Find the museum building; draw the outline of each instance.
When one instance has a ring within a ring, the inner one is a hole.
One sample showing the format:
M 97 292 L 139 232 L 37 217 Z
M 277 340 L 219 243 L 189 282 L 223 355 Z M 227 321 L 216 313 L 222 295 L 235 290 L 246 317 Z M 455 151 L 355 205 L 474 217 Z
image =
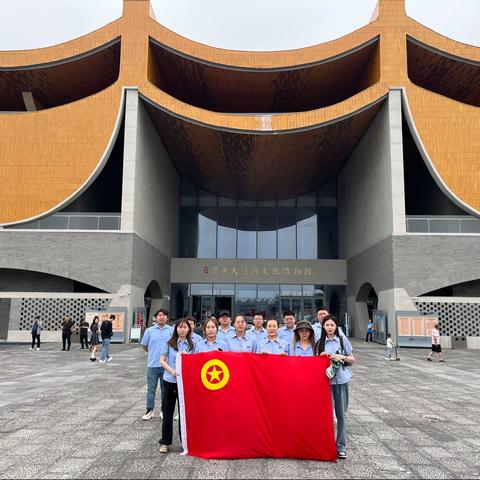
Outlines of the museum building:
M 480 49 L 446 38 L 406 16 L 404 0 L 380 0 L 369 24 L 336 40 L 295 50 L 263 52 L 234 51 L 207 46 L 182 37 L 156 22 L 148 0 L 124 0 L 122 17 L 80 38 L 47 48 L 0 53 L 0 340 L 28 341 L 32 319 L 37 313 L 44 321 L 43 341 L 59 339 L 59 325 L 66 314 L 79 321 L 87 310 L 124 310 L 124 341 L 131 340 L 131 327 L 145 328 L 154 309 L 166 306 L 174 319 L 189 313 L 201 320 L 224 309 L 250 317 L 256 311 L 281 318 L 283 310 L 294 310 L 298 318 L 312 320 L 321 305 L 337 315 L 351 336 L 363 338 L 369 316 L 381 313 L 383 333 L 406 337 L 421 336 L 412 324 L 396 322 L 399 315 L 438 316 L 444 346 L 480 348 Z

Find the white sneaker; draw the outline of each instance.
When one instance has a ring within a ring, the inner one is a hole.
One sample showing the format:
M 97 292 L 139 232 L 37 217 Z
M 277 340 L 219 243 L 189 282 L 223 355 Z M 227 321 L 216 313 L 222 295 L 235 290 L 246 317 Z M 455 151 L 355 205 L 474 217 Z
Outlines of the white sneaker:
M 107 362 L 105 361 L 107 360 L 102 359 L 98 362 L 103 363 Z
M 178 421 L 179 419 L 179 415 L 175 415 L 174 417 L 174 421 Z
M 162 453 L 167 453 L 168 451 L 168 447 L 169 446 L 161 444 L 163 445 L 160 445 L 159 452 Z
M 142 416 L 142 420 L 149 420 L 154 417 L 154 412 L 153 410 L 149 410 L 151 411 L 148 411 Z
M 164 420 L 163 419 L 163 411 L 160 411 L 160 419 Z
M 40 349 L 38 346 L 36 350 L 39 351 Z
M 110 356 L 110 357 L 107 358 L 106 361 L 109 362 L 114 358 Z
M 33 347 L 30 347 L 29 350 L 33 350 Z

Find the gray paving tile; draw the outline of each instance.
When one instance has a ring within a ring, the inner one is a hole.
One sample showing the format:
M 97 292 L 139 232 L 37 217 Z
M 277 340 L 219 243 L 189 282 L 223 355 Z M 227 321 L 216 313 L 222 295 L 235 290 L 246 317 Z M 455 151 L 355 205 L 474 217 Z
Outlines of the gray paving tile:
M 135 346 L 115 346 L 115 366 L 91 366 L 81 351 L 76 350 L 62 356 L 55 346 L 45 346 L 40 356 L 26 356 L 20 347 L 8 347 L 8 356 L 0 346 L 0 399 L 0 478 L 306 478 L 480 478 L 480 409 L 472 404 L 472 398 L 479 398 L 480 368 L 463 371 L 465 364 L 475 366 L 478 362 L 478 353 L 456 351 L 456 358 L 448 363 L 448 371 L 438 364 L 426 365 L 423 351 L 402 349 L 402 362 L 384 366 L 382 348 L 354 343 L 357 359 L 351 384 L 347 431 L 348 459 L 337 463 L 283 459 L 205 460 L 182 455 L 176 432 L 174 444 L 167 456 L 157 452 L 162 423 L 158 417 L 146 423 L 140 419 L 145 406 L 145 355 Z M 436 381 L 441 387 L 442 395 L 432 395 L 432 385 Z M 465 382 L 459 396 L 458 382 L 455 378 Z M 80 370 L 83 374 L 80 382 L 77 374 Z

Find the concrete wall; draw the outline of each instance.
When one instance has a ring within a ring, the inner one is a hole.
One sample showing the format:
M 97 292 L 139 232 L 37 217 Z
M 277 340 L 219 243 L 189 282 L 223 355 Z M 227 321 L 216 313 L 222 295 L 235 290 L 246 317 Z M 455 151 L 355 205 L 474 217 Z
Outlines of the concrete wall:
M 131 230 L 163 254 L 169 257 L 177 256 L 178 242 L 179 198 L 180 178 L 165 148 L 142 103 L 138 98 L 138 91 L 133 89 L 127 91 L 125 129 L 124 168 L 122 214 L 122 230 Z
M 122 284 L 130 283 L 133 241 L 133 235 L 116 232 L 105 232 L 9 230 L 3 229 L 0 233 L 0 268 L 5 268 L 47 273 L 88 284 L 108 292 L 116 292 Z
M 360 288 L 366 283 L 370 284 L 378 295 L 378 309 L 387 311 L 389 321 L 388 329 L 395 338 L 395 311 L 399 305 L 412 304 L 408 297 L 401 288 L 397 288 L 394 276 L 392 235 L 396 234 L 400 235 L 405 234 L 405 210 L 403 172 L 401 90 L 391 89 L 387 100 L 377 115 L 340 174 L 338 181 L 339 229 L 339 257 L 347 259 L 347 309 L 350 316 L 351 333 L 358 338 L 364 337 L 368 320 L 368 311 L 365 301 L 357 299 Z
M 401 286 L 406 289 L 410 296 L 418 296 L 450 285 L 480 279 L 480 235 L 407 235 L 393 237 L 393 251 L 395 284 Z
M 395 233 L 405 233 L 405 226 L 402 137 L 401 96 L 400 90 L 392 90 L 387 101 L 382 107 L 342 171 L 338 179 L 339 245 L 339 258 L 349 258 L 355 256 Z
M 43 273 L 20 270 L 0 269 L 0 292 L 37 291 L 60 292 L 73 292 L 73 281 L 66 278 Z

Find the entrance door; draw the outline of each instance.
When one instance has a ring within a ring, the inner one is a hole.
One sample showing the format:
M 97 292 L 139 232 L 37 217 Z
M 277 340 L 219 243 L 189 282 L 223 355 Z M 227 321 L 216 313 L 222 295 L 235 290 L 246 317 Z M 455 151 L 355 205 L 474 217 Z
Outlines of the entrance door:
M 302 305 L 302 297 L 280 297 L 280 303 L 282 319 L 284 311 L 289 310 L 293 311 L 297 320 L 301 319 Z
M 224 310 L 228 310 L 230 313 L 230 315 L 233 315 L 232 309 L 233 305 L 233 297 L 231 296 L 215 296 L 215 310 L 213 314 L 218 315 L 220 311 Z
M 214 304 L 212 295 L 201 296 L 193 295 L 191 301 L 191 314 L 197 318 L 197 321 L 203 322 L 209 317 L 213 315 L 213 310 Z

